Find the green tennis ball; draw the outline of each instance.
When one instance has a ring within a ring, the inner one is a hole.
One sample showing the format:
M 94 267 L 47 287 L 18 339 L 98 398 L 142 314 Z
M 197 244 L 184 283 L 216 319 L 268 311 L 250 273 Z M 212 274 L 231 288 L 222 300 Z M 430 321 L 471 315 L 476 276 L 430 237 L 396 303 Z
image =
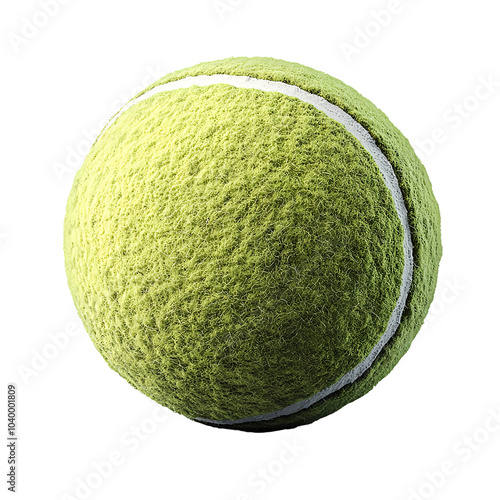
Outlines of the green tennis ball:
M 433 297 L 441 252 L 439 212 L 426 171 L 403 135 L 377 107 L 339 80 L 304 66 L 268 58 L 234 58 L 199 65 L 167 75 L 130 102 L 107 124 L 76 176 L 67 205 L 64 236 L 66 270 L 74 302 L 90 337 L 109 365 L 133 385 L 154 400 L 190 418 L 214 426 L 253 431 L 289 428 L 315 421 L 365 394 L 397 364 L 419 330 Z

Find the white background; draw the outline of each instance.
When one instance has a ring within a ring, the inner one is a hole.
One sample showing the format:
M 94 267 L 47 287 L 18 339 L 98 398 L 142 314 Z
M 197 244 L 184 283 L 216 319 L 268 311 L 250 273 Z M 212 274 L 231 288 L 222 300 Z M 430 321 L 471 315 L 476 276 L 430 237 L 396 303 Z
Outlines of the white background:
M 498 10 L 494 1 L 368 0 L 356 1 L 182 0 L 46 0 L 50 16 L 43 14 L 42 0 L 3 1 L 0 24 L 1 98 L 0 258 L 2 359 L 1 436 L 6 435 L 6 384 L 18 385 L 18 499 L 91 499 L 176 498 L 217 500 L 326 498 L 331 499 L 500 499 L 500 422 L 494 424 L 493 415 L 500 419 L 498 220 L 500 80 Z M 88 148 L 88 140 L 124 102 L 165 73 L 201 62 L 232 56 L 270 56 L 298 62 L 326 72 L 348 83 L 379 106 L 414 144 L 427 168 L 442 211 L 444 255 L 436 298 L 424 328 L 395 370 L 367 395 L 333 415 L 303 428 L 260 435 L 208 428 L 167 411 L 160 415 L 159 407 L 110 370 L 82 329 L 67 287 L 63 263 L 62 232 L 65 204 L 74 174 Z M 2 444 L 2 478 L 6 471 L 7 448 Z M 113 470 L 101 464 L 114 458 Z M 8 484 L 2 479 L 2 498 Z

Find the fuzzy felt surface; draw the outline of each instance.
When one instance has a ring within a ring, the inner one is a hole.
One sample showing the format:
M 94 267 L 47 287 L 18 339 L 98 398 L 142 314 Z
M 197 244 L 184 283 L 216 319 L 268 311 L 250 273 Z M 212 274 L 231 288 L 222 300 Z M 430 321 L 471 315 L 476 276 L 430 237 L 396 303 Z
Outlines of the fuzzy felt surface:
M 332 384 L 365 357 L 383 333 L 399 293 L 403 263 L 402 230 L 391 197 L 373 160 L 353 136 L 313 107 L 281 94 L 218 85 L 161 93 L 129 108 L 97 141 L 76 177 L 67 205 L 64 245 L 68 281 L 77 309 L 93 341 L 110 366 L 145 394 L 189 418 L 234 419 L 270 412 L 309 397 Z M 262 58 L 240 58 L 204 64 L 166 76 L 159 84 L 189 76 L 218 73 L 250 76 L 297 85 L 338 105 L 368 129 L 395 169 L 409 211 L 415 262 L 413 284 L 399 330 L 363 378 L 304 411 L 274 420 L 237 426 L 244 430 L 261 431 L 292 427 L 318 419 L 366 393 L 391 370 L 412 342 L 432 300 L 440 255 L 439 214 L 425 170 L 402 135 L 375 106 L 338 80 L 300 65 Z

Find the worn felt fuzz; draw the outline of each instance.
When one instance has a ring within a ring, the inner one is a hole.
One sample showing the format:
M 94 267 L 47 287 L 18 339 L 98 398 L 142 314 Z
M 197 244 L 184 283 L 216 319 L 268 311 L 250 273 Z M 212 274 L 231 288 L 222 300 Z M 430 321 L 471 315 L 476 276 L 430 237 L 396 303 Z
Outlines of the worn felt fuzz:
M 64 247 L 68 282 L 80 316 L 93 341 L 109 365 L 143 393 L 187 417 L 225 421 L 266 414 L 308 398 L 330 386 L 365 358 L 382 335 L 399 295 L 403 268 L 403 231 L 392 198 L 372 157 L 343 126 L 309 104 L 283 94 L 219 84 L 162 92 L 132 106 L 101 134 L 76 177 L 68 202 L 64 231 Z M 345 84 L 327 75 L 299 65 L 265 58 L 238 58 L 199 65 L 167 76 L 155 86 L 189 76 L 218 74 L 241 75 L 293 84 L 342 108 L 368 130 L 393 167 L 408 211 L 415 264 L 410 292 L 398 330 L 367 372 L 353 383 L 307 408 L 288 416 L 227 426 L 252 431 L 274 430 L 312 422 L 366 393 L 392 369 L 408 348 L 423 321 L 433 296 L 441 253 L 439 212 L 425 170 L 407 141 L 380 110 Z

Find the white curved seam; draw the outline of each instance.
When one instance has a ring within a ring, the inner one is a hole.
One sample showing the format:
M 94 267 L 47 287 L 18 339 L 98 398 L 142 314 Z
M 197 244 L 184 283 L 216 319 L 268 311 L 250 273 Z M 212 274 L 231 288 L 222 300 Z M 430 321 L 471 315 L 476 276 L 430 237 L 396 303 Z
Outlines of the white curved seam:
M 311 105 L 345 127 L 357 139 L 373 158 L 381 173 L 385 184 L 391 194 L 404 234 L 403 238 L 404 264 L 399 296 L 388 322 L 388 325 L 384 333 L 365 359 L 330 386 L 308 398 L 278 410 L 258 415 L 231 420 L 217 420 L 202 418 L 195 419 L 202 422 L 228 426 L 269 420 L 294 414 L 309 407 L 359 379 L 371 366 L 384 347 L 397 331 L 410 289 L 413 275 L 413 248 L 408 213 L 398 181 L 392 166 L 369 132 L 349 114 L 320 96 L 308 92 L 294 85 L 244 76 L 218 74 L 208 76 L 204 75 L 190 77 L 160 85 L 129 102 L 111 119 L 103 131 L 107 130 L 122 114 L 136 104 L 158 94 L 169 91 L 188 88 L 192 86 L 206 86 L 220 84 L 230 85 L 237 88 L 252 89 L 270 92 L 275 92 L 299 99 L 303 102 Z

